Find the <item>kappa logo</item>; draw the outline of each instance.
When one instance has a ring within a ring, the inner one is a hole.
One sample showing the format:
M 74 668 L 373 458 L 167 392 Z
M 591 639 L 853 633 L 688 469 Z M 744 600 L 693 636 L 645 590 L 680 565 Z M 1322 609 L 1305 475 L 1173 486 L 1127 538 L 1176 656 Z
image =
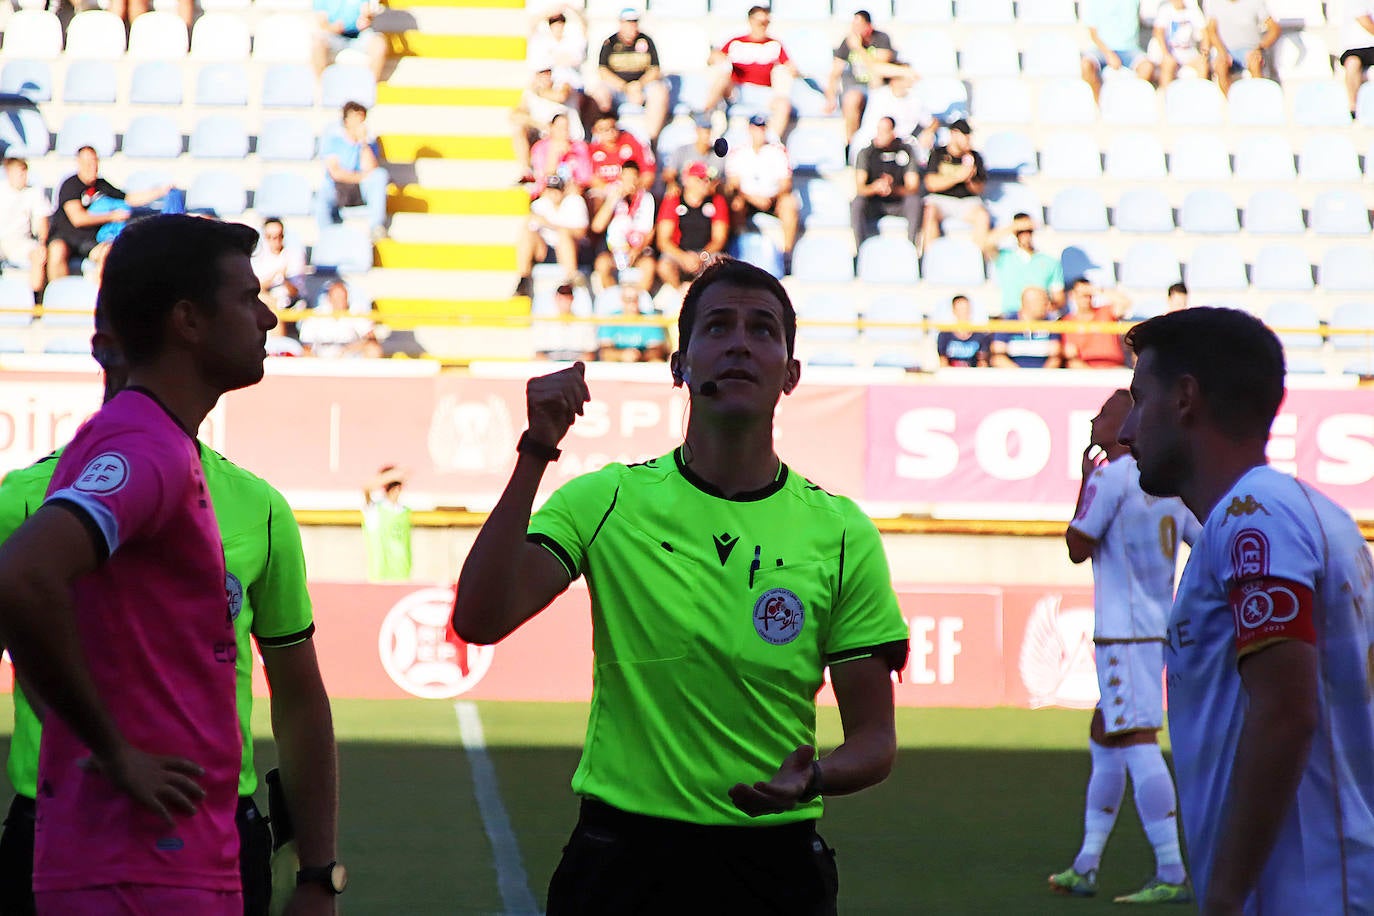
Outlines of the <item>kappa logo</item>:
M 720 562 L 721 566 L 724 567 L 734 547 L 738 542 L 738 536 L 732 536 L 726 532 L 719 535 L 714 535 L 713 539 Z
M 1037 601 L 1027 623 L 1019 658 L 1019 671 L 1034 709 L 1049 706 L 1089 709 L 1097 704 L 1099 697 L 1092 638 L 1094 623 L 1093 608 L 1062 608 L 1062 595 L 1049 593 Z
M 1270 514 L 1264 506 L 1248 493 L 1245 497 L 1234 497 L 1226 510 L 1226 517 L 1243 517 L 1251 515 L 1257 512 L 1263 512 L 1266 516 Z
M 129 472 L 128 462 L 123 455 L 113 452 L 108 452 L 100 455 L 90 461 L 72 485 L 75 490 L 103 495 L 107 495 L 117 492 L 123 488 L 127 481 Z
M 802 630 L 805 622 L 805 611 L 803 603 L 796 594 L 786 588 L 773 588 L 763 593 L 756 601 L 753 611 L 753 620 L 756 631 L 764 640 L 774 645 L 785 645 L 795 640 Z
M 456 635 L 448 621 L 454 595 L 451 588 L 430 588 L 411 593 L 396 603 L 386 616 L 379 631 L 378 648 L 383 667 L 396 685 L 414 696 L 430 699 L 446 699 L 456 697 L 477 685 L 490 668 L 494 655 L 494 647 L 468 644 Z
M 1233 539 L 1231 549 L 1234 579 L 1242 580 L 1268 575 L 1269 543 L 1265 534 L 1257 529 L 1247 528 L 1238 532 Z

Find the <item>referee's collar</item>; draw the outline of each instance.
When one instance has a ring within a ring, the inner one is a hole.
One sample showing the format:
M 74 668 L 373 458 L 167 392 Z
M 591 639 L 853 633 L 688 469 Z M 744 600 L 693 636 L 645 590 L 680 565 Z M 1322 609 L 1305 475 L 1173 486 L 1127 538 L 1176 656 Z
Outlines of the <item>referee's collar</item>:
M 678 447 L 672 454 L 678 470 L 687 481 L 700 491 L 717 498 L 740 502 L 749 502 L 762 500 L 781 490 L 785 486 L 789 473 L 787 465 L 780 461 L 777 473 L 773 481 L 761 488 L 736 494 L 732 496 L 726 494 L 713 484 L 707 481 L 693 471 L 683 458 L 683 447 Z

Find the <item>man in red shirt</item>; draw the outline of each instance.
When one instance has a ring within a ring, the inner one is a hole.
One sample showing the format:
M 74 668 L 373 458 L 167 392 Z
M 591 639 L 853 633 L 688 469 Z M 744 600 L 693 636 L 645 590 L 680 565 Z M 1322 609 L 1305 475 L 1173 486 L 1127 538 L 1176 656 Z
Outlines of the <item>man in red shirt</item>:
M 604 200 L 607 187 L 618 185 L 622 165 L 633 158 L 639 167 L 641 187 L 647 189 L 654 183 L 656 164 L 653 153 L 632 134 L 619 128 L 616 111 L 603 111 L 597 114 L 592 126 L 592 142 L 589 147 L 592 170 L 591 184 L 585 191 L 590 209 L 595 210 Z
M 769 127 L 774 136 L 782 137 L 790 121 L 792 110 L 790 96 L 793 80 L 799 77 L 799 71 L 780 41 L 768 34 L 771 17 L 769 6 L 755 5 L 748 11 L 749 33 L 730 39 L 718 50 L 713 50 L 710 62 L 719 69 L 707 98 L 705 109 L 709 112 L 724 101 L 734 99 L 751 108 L 767 109 L 771 114 Z
M 1092 322 L 1119 322 L 1130 309 L 1130 299 L 1118 291 L 1100 290 L 1085 276 L 1071 281 L 1068 297 L 1070 311 L 1064 316 L 1065 320 Z M 1120 335 L 1101 332 L 1074 332 L 1063 335 L 1066 361 L 1070 368 L 1121 368 L 1125 366 L 1125 353 Z

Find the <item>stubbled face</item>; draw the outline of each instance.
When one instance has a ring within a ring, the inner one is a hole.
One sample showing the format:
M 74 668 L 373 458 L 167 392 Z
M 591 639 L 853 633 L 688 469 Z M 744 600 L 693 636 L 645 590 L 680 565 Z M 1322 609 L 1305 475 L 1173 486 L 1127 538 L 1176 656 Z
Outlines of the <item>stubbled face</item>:
M 1177 496 L 1191 474 L 1191 464 L 1188 451 L 1185 447 L 1179 415 L 1176 383 L 1166 383 L 1154 373 L 1155 353 L 1147 348 L 1138 358 L 1130 388 L 1132 404 L 1118 433 L 1118 441 L 1129 448 L 1139 467 L 1141 488 L 1147 493 L 1156 496 Z
M 83 183 L 92 183 L 98 178 L 99 162 L 97 154 L 89 148 L 79 152 L 77 156 L 77 167 L 76 174 Z
M 255 384 L 262 379 L 267 332 L 277 325 L 276 317 L 260 296 L 260 285 L 247 254 L 225 254 L 218 261 L 218 286 L 214 292 L 214 311 L 205 315 L 207 332 L 201 341 L 198 354 L 203 375 L 223 392 Z
M 745 418 L 771 417 L 782 394 L 790 392 L 799 379 L 800 365 L 787 351 L 782 303 L 770 291 L 718 282 L 708 287 L 697 304 L 695 319 L 686 352 L 679 355 L 681 369 L 688 375 L 696 410 L 707 404 L 713 412 Z M 714 381 L 717 393 L 710 397 L 698 396 L 702 383 Z
M 1128 394 L 1119 392 L 1111 394 L 1091 422 L 1090 443 L 1106 450 L 1116 445 L 1121 427 L 1132 405 L 1132 400 Z

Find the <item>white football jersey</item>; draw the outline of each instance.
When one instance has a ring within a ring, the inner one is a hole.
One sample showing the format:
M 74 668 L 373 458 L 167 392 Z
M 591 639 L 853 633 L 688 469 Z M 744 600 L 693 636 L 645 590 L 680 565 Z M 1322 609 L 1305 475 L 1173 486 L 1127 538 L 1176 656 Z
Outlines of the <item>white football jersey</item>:
M 1314 489 L 1265 465 L 1244 474 L 1212 510 L 1186 567 L 1170 619 L 1166 661 L 1174 763 L 1193 880 L 1198 898 L 1204 900 L 1228 804 L 1273 805 L 1273 798 L 1230 798 L 1231 776 L 1247 703 L 1238 668 L 1240 655 L 1284 638 L 1316 639 L 1320 713 L 1303 779 L 1256 889 L 1246 904 L 1246 914 L 1366 914 L 1374 912 L 1374 712 L 1370 691 L 1371 644 L 1374 633 L 1374 569 L 1367 546 L 1350 515 Z M 1290 587 L 1294 582 L 1313 591 L 1310 604 Z
M 1095 640 L 1163 639 L 1173 592 L 1179 540 L 1192 545 L 1201 527 L 1180 499 L 1151 497 L 1140 490 L 1138 464 L 1127 454 L 1095 470 L 1086 487 L 1081 506 L 1070 527 L 1095 542 L 1092 557 L 1094 578 Z

